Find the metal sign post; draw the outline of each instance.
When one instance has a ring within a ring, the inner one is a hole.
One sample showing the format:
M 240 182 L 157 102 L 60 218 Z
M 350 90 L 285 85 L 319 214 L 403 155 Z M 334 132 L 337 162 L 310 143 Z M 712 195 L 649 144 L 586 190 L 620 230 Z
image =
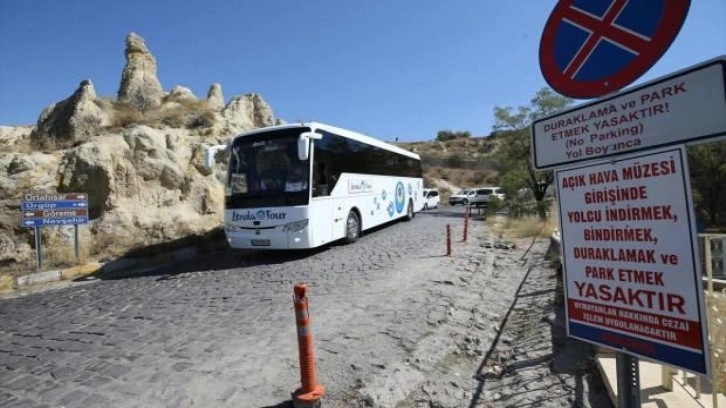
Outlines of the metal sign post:
M 37 263 L 37 267 L 39 272 L 42 271 L 42 250 L 41 239 L 40 228 L 35 226 L 34 231 L 34 236 L 36 249 Z
M 617 382 L 618 396 L 618 408 L 637 408 L 641 406 L 640 393 L 639 375 L 638 358 L 622 352 L 616 352 L 616 359 Z
M 78 225 L 74 223 L 74 248 L 75 256 L 77 263 L 80 263 L 79 246 L 79 240 Z

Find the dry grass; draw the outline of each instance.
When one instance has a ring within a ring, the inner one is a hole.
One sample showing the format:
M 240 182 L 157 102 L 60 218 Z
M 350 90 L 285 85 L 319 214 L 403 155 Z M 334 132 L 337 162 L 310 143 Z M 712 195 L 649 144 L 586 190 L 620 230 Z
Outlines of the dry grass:
M 112 259 L 121 256 L 129 251 L 139 245 L 132 236 L 120 236 L 103 231 L 99 231 L 93 235 L 90 245 L 90 257 L 94 259 L 105 260 Z
M 712 293 L 707 293 L 707 300 L 710 306 L 711 318 L 709 322 L 709 332 L 712 339 L 711 341 L 712 347 L 711 353 L 718 376 L 716 379 L 717 388 L 719 392 L 726 392 L 726 345 L 726 316 L 726 291 L 721 292 L 715 291 Z
M 148 109 L 142 112 L 130 104 L 121 102 L 117 102 L 113 104 L 111 129 L 116 130 L 135 125 L 144 125 L 152 127 L 158 127 L 167 126 L 175 128 L 185 128 L 189 129 L 204 128 L 208 128 L 214 124 L 215 117 L 213 112 L 204 100 L 198 101 L 190 101 L 183 100 L 173 102 L 177 106 L 165 109 L 160 108 Z
M 499 180 L 499 176 L 498 172 L 491 170 L 451 168 L 436 166 L 426 166 L 424 162 L 423 173 L 425 178 L 439 178 L 444 179 L 457 186 L 464 187 L 470 187 L 492 185 L 496 185 Z
M 543 237 L 547 236 L 546 232 L 546 223 L 540 221 L 538 217 L 534 216 L 526 216 L 528 217 L 516 218 L 504 217 L 503 219 L 498 217 L 488 217 L 487 222 L 489 228 L 496 236 L 509 239 L 518 238 L 534 237 L 536 236 Z
M 88 243 L 79 238 L 79 258 L 76 259 L 74 244 L 72 238 L 62 237 L 55 237 L 43 243 L 43 255 L 44 269 L 49 268 L 63 268 L 87 263 L 90 259 L 90 249 Z
M 0 153 L 15 153 L 30 154 L 34 149 L 27 137 L 16 144 L 10 145 L 0 144 Z
M 32 151 L 37 151 L 45 153 L 51 153 L 65 149 L 66 149 L 72 146 L 72 142 L 59 140 L 53 137 L 41 137 L 37 138 L 31 138 L 28 143 L 28 148 Z
M 445 158 L 452 154 L 457 154 L 463 157 L 471 157 L 489 154 L 496 150 L 501 142 L 501 140 L 487 137 L 474 137 L 470 138 L 463 138 L 450 140 L 443 142 L 432 141 L 422 142 L 398 143 L 399 146 L 405 149 L 414 151 L 423 156 L 441 157 Z
M 5 282 L 8 278 L 11 282 L 13 278 L 20 276 L 26 275 L 30 273 L 37 272 L 37 262 L 35 256 L 33 257 L 21 262 L 16 262 L 5 265 L 0 268 L 0 281 Z
M 552 206 L 549 211 L 547 220 L 541 221 L 538 216 L 526 216 L 518 218 L 498 216 L 488 217 L 487 222 L 488 226 L 493 233 L 497 236 L 510 239 L 519 238 L 537 237 L 546 238 L 550 237 L 556 228 L 559 228 L 557 211 L 556 207 Z
M 10 292 L 13 288 L 13 277 L 9 275 L 0 275 L 0 294 Z

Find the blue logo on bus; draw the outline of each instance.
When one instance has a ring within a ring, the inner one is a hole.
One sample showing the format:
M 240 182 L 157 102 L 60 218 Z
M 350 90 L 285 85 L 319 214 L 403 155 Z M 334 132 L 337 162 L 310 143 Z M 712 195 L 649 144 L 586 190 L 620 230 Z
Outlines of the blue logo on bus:
M 393 217 L 395 209 L 394 210 L 394 205 L 393 201 L 390 201 L 388 206 L 387 208 L 389 216 L 392 217 Z
M 383 190 L 381 196 L 383 201 L 385 201 L 387 196 L 387 194 L 385 190 Z
M 396 210 L 400 213 L 403 211 L 405 198 L 405 189 L 403 183 L 399 181 L 396 187 L 395 200 L 396 206 Z

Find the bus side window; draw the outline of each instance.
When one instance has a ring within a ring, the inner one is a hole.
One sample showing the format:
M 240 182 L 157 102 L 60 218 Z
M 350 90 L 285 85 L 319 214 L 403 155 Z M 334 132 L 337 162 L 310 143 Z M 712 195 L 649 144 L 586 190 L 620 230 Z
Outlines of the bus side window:
M 313 169 L 314 172 L 313 177 L 314 188 L 313 193 L 313 197 L 325 196 L 329 196 L 329 191 L 327 183 L 327 175 L 326 164 L 323 162 L 317 162 L 315 167 Z

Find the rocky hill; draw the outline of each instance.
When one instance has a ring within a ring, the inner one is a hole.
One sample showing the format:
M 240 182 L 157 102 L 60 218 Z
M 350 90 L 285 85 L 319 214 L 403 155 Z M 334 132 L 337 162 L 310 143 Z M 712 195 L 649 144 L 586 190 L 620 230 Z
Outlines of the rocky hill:
M 131 249 L 176 240 L 190 236 L 203 236 L 219 226 L 222 219 L 223 186 L 216 176 L 203 168 L 203 146 L 225 142 L 238 132 L 279 123 L 271 108 L 259 94 L 252 93 L 233 97 L 225 104 L 221 84 L 211 84 L 206 98 L 198 98 L 187 88 L 178 85 L 165 92 L 158 78 L 156 61 L 141 37 L 131 32 L 126 39 L 125 62 L 116 99 L 99 98 L 90 79 L 82 80 L 71 96 L 44 108 L 35 126 L 0 127 L 0 271 L 32 269 L 34 258 L 32 230 L 20 227 L 20 200 L 26 193 L 83 192 L 89 194 L 91 223 L 81 229 L 81 242 L 84 258 L 102 260 L 115 257 Z M 42 228 L 46 265 L 73 263 L 71 228 Z
M 417 153 L 421 156 L 426 186 L 437 188 L 441 191 L 444 200 L 451 194 L 465 187 L 493 185 L 497 184 L 499 180 L 499 175 L 495 167 L 494 157 L 501 142 L 502 138 L 498 137 L 472 137 L 441 141 L 427 141 L 407 143 L 397 143 L 400 147 Z
M 252 93 L 233 97 L 226 104 L 220 83 L 211 84 L 206 97 L 196 97 L 189 88 L 178 85 L 165 92 L 157 75 L 157 64 L 144 39 L 132 32 L 126 37 L 125 60 L 116 99 L 98 97 L 91 79 L 83 79 L 70 97 L 44 108 L 35 125 L 15 127 L 0 126 L 0 274 L 32 272 L 35 263 L 32 230 L 20 227 L 20 201 L 25 193 L 83 192 L 89 195 L 91 223 L 80 228 L 82 260 L 106 261 L 132 250 L 204 237 L 218 230 L 223 218 L 223 171 L 209 172 L 203 167 L 204 147 L 225 142 L 240 131 L 283 123 L 259 94 Z M 469 138 L 438 142 L 399 143 L 402 147 L 422 154 L 426 185 L 441 188 L 444 201 L 451 191 L 460 187 L 495 183 L 498 179 L 490 158 L 497 147 L 497 141 L 491 138 Z M 72 244 L 71 227 L 41 228 L 46 267 L 65 266 L 76 262 Z M 216 165 L 223 170 L 225 165 L 223 161 Z

